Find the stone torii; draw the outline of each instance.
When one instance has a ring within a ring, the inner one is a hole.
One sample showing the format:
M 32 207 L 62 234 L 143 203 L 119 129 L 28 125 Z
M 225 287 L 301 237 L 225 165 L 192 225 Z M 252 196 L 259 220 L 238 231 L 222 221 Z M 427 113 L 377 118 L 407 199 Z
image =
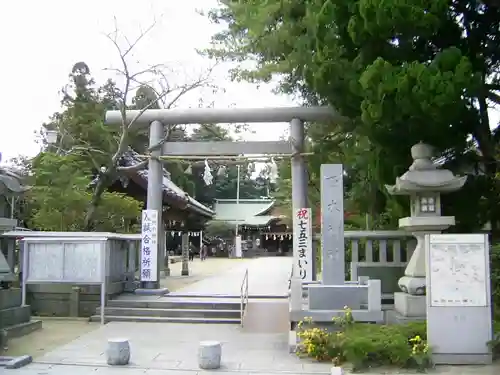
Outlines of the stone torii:
M 293 209 L 307 207 L 307 183 L 306 168 L 303 156 L 304 144 L 304 122 L 321 122 L 340 121 L 344 119 L 330 107 L 283 107 L 279 108 L 241 108 L 217 109 L 213 108 L 181 109 L 149 109 L 145 111 L 131 110 L 126 112 L 126 121 L 133 124 L 132 129 L 149 127 L 150 131 L 148 171 L 147 209 L 162 211 L 161 187 L 162 183 L 162 169 L 161 156 L 191 156 L 210 157 L 211 155 L 228 156 L 247 154 L 282 154 L 291 156 L 292 194 Z M 164 126 L 187 124 L 254 123 L 283 123 L 290 122 L 290 141 L 229 142 L 225 141 L 201 142 L 164 142 Z M 160 259 L 163 259 L 163 239 L 160 239 L 157 250 L 158 254 L 156 266 L 157 270 L 157 281 L 144 283 L 143 288 L 148 289 L 159 289 L 160 267 Z M 107 111 L 106 116 L 106 123 L 110 125 L 122 124 L 122 113 L 118 111 Z

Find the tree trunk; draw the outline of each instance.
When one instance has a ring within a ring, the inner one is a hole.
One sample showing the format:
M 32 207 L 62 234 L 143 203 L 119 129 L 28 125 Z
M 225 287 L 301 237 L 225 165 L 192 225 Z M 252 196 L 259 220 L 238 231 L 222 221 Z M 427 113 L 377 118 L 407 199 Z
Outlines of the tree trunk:
M 108 186 L 108 181 L 111 180 L 110 176 L 114 171 L 110 170 L 102 174 L 98 179 L 93 194 L 92 199 L 86 213 L 84 223 L 85 231 L 92 231 L 93 227 L 93 219 L 102 198 L 102 196 Z
M 474 136 L 478 143 L 478 147 L 482 155 L 482 161 L 484 165 L 484 169 L 487 179 L 488 177 L 489 188 L 485 195 L 486 198 L 489 204 L 489 219 L 491 226 L 491 233 L 494 238 L 498 238 L 500 231 L 500 210 L 498 198 L 498 194 L 499 190 L 496 175 L 498 171 L 495 144 L 493 137 L 490 130 L 489 123 L 488 108 L 485 95 L 479 95 L 478 100 L 479 104 L 480 122 L 475 132 Z

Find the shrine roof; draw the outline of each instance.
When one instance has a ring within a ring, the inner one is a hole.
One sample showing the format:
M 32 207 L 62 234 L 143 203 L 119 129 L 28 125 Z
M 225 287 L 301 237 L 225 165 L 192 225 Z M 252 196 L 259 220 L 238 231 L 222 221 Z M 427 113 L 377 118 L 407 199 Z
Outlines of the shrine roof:
M 228 222 L 234 224 L 253 226 L 264 226 L 268 225 L 273 221 L 281 219 L 282 216 L 265 215 L 273 208 L 275 201 L 270 199 L 220 199 L 215 201 L 215 220 Z
M 184 209 L 192 211 L 204 216 L 211 218 L 215 215 L 215 212 L 210 208 L 197 201 L 171 181 L 171 174 L 165 169 L 163 169 L 163 179 L 162 183 L 163 195 L 163 199 L 168 202 L 174 200 Z M 130 149 L 124 153 L 119 162 L 119 166 L 127 167 L 132 166 L 144 161 L 136 151 Z M 126 176 L 147 189 L 148 173 L 148 169 L 139 169 L 141 170 L 126 171 Z M 121 178 L 122 184 L 126 183 L 123 178 Z
M 270 225 L 271 222 L 276 221 L 281 219 L 281 217 L 271 216 L 266 216 L 254 216 L 239 220 L 227 220 L 215 218 L 216 222 L 218 220 L 226 222 L 233 225 L 240 225 L 260 227 L 261 226 L 266 226 Z
M 5 195 L 17 195 L 25 192 L 31 188 L 23 184 L 21 172 L 9 166 L 0 166 L 0 191 Z
M 40 231 L 20 230 L 16 230 L 5 232 L 1 234 L 2 237 L 19 238 L 39 238 L 51 239 L 58 238 L 76 238 L 81 239 L 85 238 L 100 239 L 113 239 L 136 240 L 141 240 L 141 234 L 123 234 L 107 232 L 66 232 L 44 231 Z

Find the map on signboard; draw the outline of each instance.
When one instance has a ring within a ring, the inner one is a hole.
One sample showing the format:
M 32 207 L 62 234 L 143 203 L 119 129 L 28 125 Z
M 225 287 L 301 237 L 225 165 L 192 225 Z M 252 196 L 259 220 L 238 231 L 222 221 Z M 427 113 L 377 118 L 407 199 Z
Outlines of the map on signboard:
M 429 289 L 431 302 L 431 306 L 442 307 L 475 306 L 478 307 L 488 305 L 487 299 L 485 253 L 485 245 L 480 243 L 434 243 L 430 242 L 430 251 L 429 267 L 430 275 L 430 285 Z

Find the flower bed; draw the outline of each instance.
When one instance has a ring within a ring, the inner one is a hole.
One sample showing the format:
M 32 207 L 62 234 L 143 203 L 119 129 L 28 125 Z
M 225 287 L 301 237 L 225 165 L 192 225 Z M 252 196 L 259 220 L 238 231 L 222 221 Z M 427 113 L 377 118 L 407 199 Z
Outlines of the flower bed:
M 385 325 L 358 323 L 354 321 L 351 310 L 345 306 L 343 317 L 332 318 L 337 331 L 331 332 L 326 329 L 314 327 L 312 320 L 307 318 L 298 324 L 298 337 L 302 340 L 297 348 L 297 355 L 313 358 L 319 361 L 330 361 L 336 365 L 351 364 L 354 371 L 377 366 L 394 366 L 402 368 L 414 368 L 420 371 L 424 371 L 431 366 L 430 350 L 426 341 L 426 323 L 410 323 L 402 325 Z

